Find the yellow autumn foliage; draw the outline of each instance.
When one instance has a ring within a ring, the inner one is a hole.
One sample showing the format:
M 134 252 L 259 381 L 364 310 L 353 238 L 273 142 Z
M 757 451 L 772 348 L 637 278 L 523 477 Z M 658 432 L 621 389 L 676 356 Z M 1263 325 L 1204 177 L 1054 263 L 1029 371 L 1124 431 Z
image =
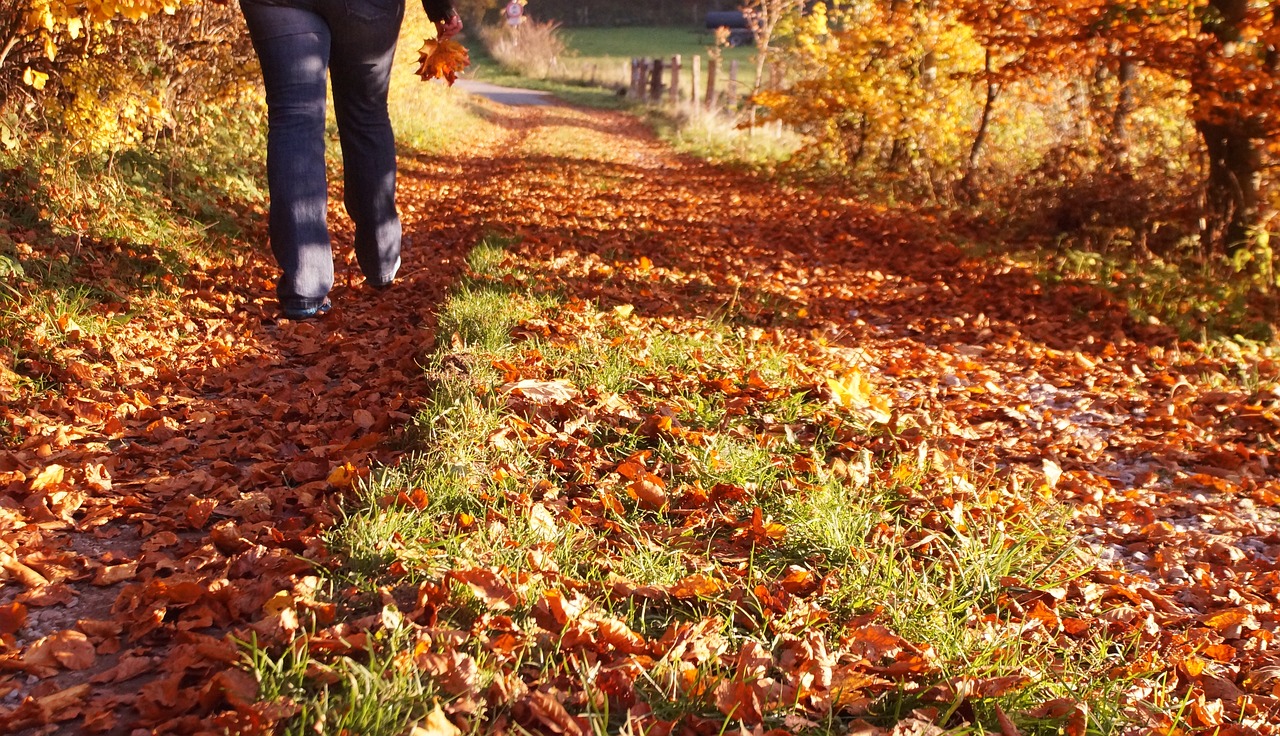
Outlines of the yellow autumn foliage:
M 80 152 L 103 152 L 137 144 L 147 136 L 179 129 L 179 120 L 189 126 L 192 111 L 213 104 L 237 102 L 251 92 L 255 71 L 248 40 L 235 6 L 210 0 L 19 0 L 0 11 L 0 105 L 0 141 L 9 149 L 21 144 L 20 127 L 29 139 L 46 131 Z
M 854 2 L 831 0 L 816 5 L 788 30 L 787 61 L 790 82 L 780 89 L 764 90 L 754 100 L 769 110 L 771 116 L 810 136 L 814 143 L 805 151 L 811 158 L 848 168 L 872 163 L 876 169 L 896 171 L 906 176 L 928 177 L 933 170 L 952 168 L 964 155 L 976 112 L 975 77 L 983 70 L 983 49 L 967 27 L 940 9 L 894 11 L 890 2 Z

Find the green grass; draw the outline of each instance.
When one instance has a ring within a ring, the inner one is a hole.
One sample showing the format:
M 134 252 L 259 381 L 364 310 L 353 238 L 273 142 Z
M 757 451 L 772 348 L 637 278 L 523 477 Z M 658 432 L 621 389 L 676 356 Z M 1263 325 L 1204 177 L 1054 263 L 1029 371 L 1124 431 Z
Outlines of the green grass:
M 612 73 L 619 83 L 628 84 L 629 77 L 624 75 L 623 66 L 633 58 L 662 58 L 667 65 L 674 55 L 680 55 L 685 69 L 686 84 L 694 55 L 701 56 L 704 76 L 707 70 L 708 50 L 715 45 L 711 32 L 698 28 L 666 27 L 626 27 L 621 28 L 579 28 L 565 29 L 563 33 L 574 56 L 570 61 L 570 68 L 583 75 L 589 75 L 593 64 L 600 78 Z M 754 80 L 754 46 L 744 46 L 722 49 L 721 88 L 726 88 L 729 63 L 735 61 L 739 64 L 738 79 L 744 93 Z
M 1056 565 L 1071 542 L 1057 517 L 1035 501 L 978 483 L 957 491 L 939 480 L 967 475 L 961 468 L 917 467 L 915 459 L 866 453 L 846 459 L 850 472 L 833 473 L 828 460 L 867 431 L 854 416 L 834 422 L 833 409 L 797 386 L 791 359 L 725 325 L 646 324 L 642 318 L 580 305 L 512 285 L 535 283 L 495 239 L 477 246 L 468 260 L 471 272 L 442 309 L 442 323 L 456 334 L 428 363 L 436 388 L 417 420 L 417 455 L 371 475 L 326 542 L 336 564 L 323 573 L 345 618 L 376 613 L 390 595 L 400 600 L 431 588 L 437 626 L 479 631 L 498 614 L 523 633 L 546 628 L 547 596 L 559 596 L 653 641 L 689 625 L 706 625 L 727 653 L 756 642 L 771 657 L 795 637 L 815 637 L 836 648 L 858 616 L 879 612 L 875 621 L 934 653 L 924 687 L 956 677 L 995 678 L 1014 672 L 1036 673 L 1030 685 L 971 702 L 969 734 L 999 729 L 998 706 L 1027 733 L 1056 733 L 1063 721 L 1026 716 L 1040 703 L 1064 696 L 1090 702 L 1090 733 L 1110 733 L 1123 719 L 1117 704 L 1125 683 L 1109 677 L 1119 643 L 1104 638 L 1011 640 L 991 628 L 1011 617 L 1002 596 L 1059 583 L 1063 573 Z M 390 667 L 416 644 L 390 629 L 360 658 L 314 655 L 309 669 L 284 652 L 251 645 L 246 655 L 266 697 L 290 698 L 319 733 L 338 733 L 339 725 L 378 734 L 406 728 L 440 701 L 439 682 Z M 643 668 L 634 683 L 637 696 L 664 719 L 690 715 L 732 725 L 717 709 L 710 693 L 733 672 L 732 661 L 711 656 L 692 664 L 661 660 Z M 546 637 L 510 656 L 493 654 L 475 635 L 459 646 L 482 664 L 481 679 L 511 678 L 591 691 L 579 644 L 563 645 L 554 624 Z M 514 364 L 539 380 L 564 380 L 596 397 L 617 394 L 634 409 L 631 419 L 583 411 L 592 399 L 561 409 L 520 404 L 499 390 Z M 808 601 L 825 614 L 812 620 L 779 618 L 767 600 L 782 578 L 799 570 L 825 582 Z M 669 500 L 660 506 L 629 495 L 620 464 L 644 452 L 646 468 L 664 480 Z M 877 692 L 864 717 L 888 726 L 923 704 L 920 687 Z M 515 591 L 509 606 L 495 612 L 455 571 L 487 571 Z M 627 590 L 672 588 L 698 572 L 722 588 L 692 597 L 633 597 Z M 571 699 L 571 709 L 603 732 L 614 732 L 623 722 L 600 701 Z M 754 512 L 781 526 L 781 539 L 749 542 L 741 537 Z M 520 322 L 559 322 L 559 338 L 529 337 Z M 671 411 L 680 424 L 651 434 L 643 428 L 657 411 Z M 723 503 L 684 502 L 699 489 L 726 493 Z M 841 733 L 850 717 L 834 715 L 818 732 Z M 1018 499 L 1026 505 L 1018 518 L 1005 518 L 1004 505 Z M 706 379 L 739 386 L 723 395 L 704 387 Z M 364 698 L 386 701 L 378 715 L 358 705 Z M 780 724 L 790 704 L 766 714 L 766 724 Z M 569 505 L 585 510 L 588 524 L 570 520 Z M 940 703 L 940 722 L 960 703 Z M 303 728 L 296 716 L 286 733 Z M 315 720 L 332 710 L 332 724 Z M 586 454 L 585 471 L 572 463 Z
M 426 717 L 439 702 L 449 696 L 402 655 L 415 647 L 415 640 L 410 630 L 398 627 L 380 631 L 371 635 L 365 651 L 321 663 L 311 656 L 306 647 L 290 648 L 274 654 L 254 641 L 245 644 L 247 669 L 257 678 L 261 700 L 292 703 L 294 713 L 276 733 L 293 736 L 360 734 L 364 736 L 402 736 L 410 725 Z M 328 683 L 317 691 L 311 684 L 318 678 Z
M 561 61 L 562 70 L 549 79 L 537 79 L 502 69 L 484 50 L 477 39 L 468 39 L 467 44 L 474 65 L 464 76 L 504 86 L 521 87 L 550 92 L 570 103 L 610 109 L 626 107 L 634 104 L 615 92 L 630 85 L 629 61 L 635 57 L 662 58 L 668 66 L 673 55 L 680 54 L 684 63 L 683 83 L 687 92 L 691 83 L 690 71 L 693 55 L 701 56 L 704 85 L 708 67 L 708 49 L 713 43 L 710 34 L 694 30 L 665 27 L 632 27 L 628 28 L 578 28 L 561 30 L 569 48 L 569 56 Z M 738 94 L 746 94 L 754 79 L 754 47 L 724 48 L 718 86 L 722 92 L 728 89 L 729 62 L 738 61 Z
M 601 85 L 595 85 L 576 80 L 534 78 L 504 69 L 485 51 L 483 45 L 475 38 L 467 38 L 466 44 L 471 56 L 472 64 L 462 78 L 479 80 L 500 86 L 529 89 L 551 93 L 556 97 L 571 104 L 601 109 L 622 109 L 629 106 L 627 100 L 616 93 L 616 89 Z
M 233 258 L 245 234 L 264 213 L 265 195 L 262 179 L 265 111 L 248 103 L 222 125 L 187 129 L 178 134 L 149 141 L 148 145 L 106 153 L 83 153 L 56 135 L 30 140 L 17 150 L 0 153 L 0 302 L 0 390 L 15 389 L 17 398 L 60 389 L 49 377 L 73 360 L 92 361 L 77 353 L 92 354 L 138 314 L 166 314 L 178 309 L 172 294 L 186 273 Z

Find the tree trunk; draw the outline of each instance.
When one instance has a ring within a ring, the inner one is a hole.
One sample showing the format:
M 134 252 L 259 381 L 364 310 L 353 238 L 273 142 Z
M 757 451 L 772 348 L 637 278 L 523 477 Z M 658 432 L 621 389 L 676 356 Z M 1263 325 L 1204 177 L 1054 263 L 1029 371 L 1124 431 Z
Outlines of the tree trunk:
M 1129 145 L 1127 123 L 1135 108 L 1134 81 L 1137 75 L 1138 66 L 1131 57 L 1124 55 L 1119 59 L 1117 97 L 1111 123 L 1110 137 L 1108 147 L 1116 163 L 1126 165 L 1128 161 Z
M 961 182 L 961 190 L 966 193 L 972 193 L 974 182 L 974 176 L 979 158 L 988 135 L 994 105 L 999 95 L 1000 85 L 992 78 L 992 54 L 989 48 L 985 52 L 986 96 L 979 125 L 969 152 L 965 173 Z
M 1197 121 L 1196 127 L 1205 144 L 1209 166 L 1206 189 L 1204 237 L 1211 248 L 1233 255 L 1247 245 L 1258 223 L 1259 213 L 1259 191 L 1262 163 L 1262 153 L 1257 141 L 1250 136 L 1245 125 L 1210 121 L 1225 118 L 1230 113 L 1225 110 L 1216 110 L 1222 117 Z
M 1193 77 L 1193 89 L 1203 106 L 1197 112 L 1196 127 L 1204 142 L 1208 158 L 1203 239 L 1213 249 L 1232 255 L 1246 247 L 1259 224 L 1259 189 L 1263 162 L 1255 122 L 1246 117 L 1247 113 L 1226 105 L 1203 104 L 1220 90 L 1214 89 L 1212 76 L 1201 75 L 1200 90 Z M 1248 0 L 1209 0 L 1216 13 L 1206 17 L 1202 29 L 1213 34 L 1225 55 L 1241 40 L 1249 6 Z M 1239 94 L 1232 93 L 1227 95 L 1228 102 Z

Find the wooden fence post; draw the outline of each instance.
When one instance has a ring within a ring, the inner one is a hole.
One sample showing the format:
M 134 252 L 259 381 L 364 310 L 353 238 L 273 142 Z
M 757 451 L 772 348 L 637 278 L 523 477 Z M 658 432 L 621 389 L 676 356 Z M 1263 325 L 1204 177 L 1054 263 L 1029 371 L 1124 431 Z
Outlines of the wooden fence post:
M 716 97 L 717 93 L 716 86 L 718 70 L 718 59 L 712 56 L 708 61 L 708 66 L 706 87 L 705 102 L 708 109 L 714 109 L 717 103 Z
M 701 59 L 701 55 L 694 55 L 692 59 L 691 78 L 691 100 L 692 106 L 695 112 L 700 108 Z
M 638 61 L 635 96 L 637 100 L 642 101 L 646 99 L 647 94 L 648 72 L 647 59 L 639 58 Z
M 632 57 L 630 64 L 630 85 L 628 91 L 628 96 L 634 99 L 640 97 L 640 81 L 642 73 L 640 58 Z
M 679 105 L 680 87 L 680 79 L 682 63 L 682 59 L 681 55 L 677 54 L 671 58 L 671 74 L 670 101 L 673 106 Z
M 650 100 L 653 104 L 661 101 L 661 95 L 663 84 L 663 62 L 661 58 L 654 58 L 651 63 L 652 65 L 651 69 Z
M 738 98 L 738 73 L 739 61 L 735 59 L 730 61 L 727 95 L 730 106 L 735 106 Z

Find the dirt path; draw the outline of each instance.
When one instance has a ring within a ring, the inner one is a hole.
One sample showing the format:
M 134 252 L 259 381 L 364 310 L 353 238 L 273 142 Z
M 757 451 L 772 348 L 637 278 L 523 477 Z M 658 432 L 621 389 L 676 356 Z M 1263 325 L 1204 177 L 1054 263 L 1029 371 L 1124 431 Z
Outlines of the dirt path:
M 1166 667 L 1195 656 L 1200 700 L 1228 702 L 1225 718 L 1265 725 L 1280 691 L 1280 665 L 1266 645 L 1277 625 L 1277 471 L 1274 460 L 1277 397 L 1228 381 L 1230 361 L 1185 356 L 1162 330 L 1133 323 L 1098 292 L 1082 287 L 1046 288 L 1024 271 L 974 259 L 931 236 L 928 227 L 865 208 L 839 194 L 797 191 L 675 156 L 627 116 L 557 107 L 497 108 L 490 114 L 505 130 L 503 140 L 453 158 L 402 156 L 401 192 L 408 246 L 403 281 L 385 295 L 361 287 L 352 263 L 341 269 L 335 312 L 321 323 L 277 322 L 270 293 L 272 268 L 260 255 L 184 283 L 183 311 L 131 321 L 109 356 L 68 376 L 65 395 L 5 413 L 27 440 L 0 463 L 0 548 L 8 575 L 0 595 L 0 624 L 8 652 L 0 662 L 0 724 L 20 733 L 196 733 L 245 692 L 226 634 L 262 624 L 272 596 L 309 570 L 299 555 L 323 559 L 318 536 L 337 513 L 334 468 L 395 462 L 405 426 L 427 390 L 418 362 L 435 344 L 433 311 L 460 271 L 462 255 L 486 233 L 517 235 L 520 254 L 572 283 L 579 297 L 635 306 L 638 314 L 728 315 L 744 329 L 793 331 L 847 352 L 916 424 L 897 439 L 1004 475 L 1045 480 L 1074 512 L 1074 524 L 1102 562 L 1103 606 L 1124 630 L 1152 629 Z M 654 264 L 645 281 L 613 275 L 610 264 L 643 258 Z

